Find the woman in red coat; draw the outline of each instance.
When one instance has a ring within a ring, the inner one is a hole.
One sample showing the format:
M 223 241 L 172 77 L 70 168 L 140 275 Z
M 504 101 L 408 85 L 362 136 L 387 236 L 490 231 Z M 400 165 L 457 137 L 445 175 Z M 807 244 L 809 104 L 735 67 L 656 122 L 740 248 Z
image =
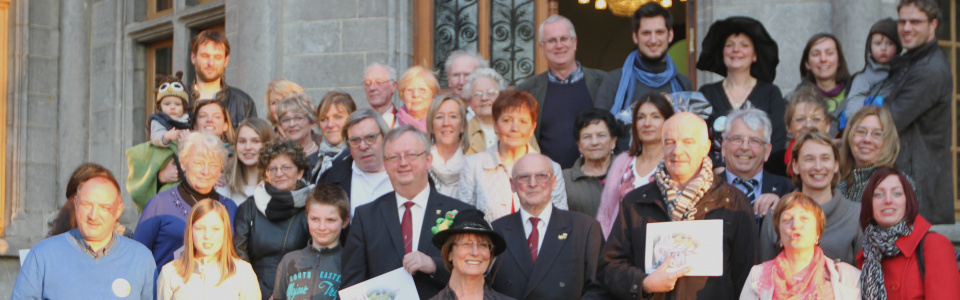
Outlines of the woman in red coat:
M 943 235 L 929 231 L 931 224 L 918 214 L 918 203 L 912 186 L 904 174 L 890 167 L 882 167 L 877 169 L 866 187 L 862 203 L 860 223 L 865 235 L 863 249 L 857 256 L 857 261 L 862 270 L 860 281 L 862 299 L 960 299 L 960 274 L 951 242 Z

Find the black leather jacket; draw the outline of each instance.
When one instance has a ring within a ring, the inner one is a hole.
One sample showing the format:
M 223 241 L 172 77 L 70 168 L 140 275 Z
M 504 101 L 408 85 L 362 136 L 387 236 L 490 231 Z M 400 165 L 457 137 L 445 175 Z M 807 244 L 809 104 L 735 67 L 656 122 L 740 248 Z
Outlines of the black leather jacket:
M 221 81 L 222 87 L 221 91 L 216 94 L 216 98 L 223 102 L 230 117 L 233 127 L 236 128 L 239 122 L 248 117 L 257 117 L 256 106 L 251 97 L 241 89 L 227 85 L 222 79 Z M 190 83 L 187 87 L 187 92 L 190 97 L 190 104 L 192 108 L 199 100 L 199 91 L 194 89 L 194 84 Z
M 265 299 L 271 295 L 274 287 L 277 267 L 282 258 L 286 253 L 302 249 L 306 246 L 310 238 L 307 221 L 303 208 L 291 217 L 277 220 L 271 220 L 257 208 L 255 197 L 259 193 L 266 194 L 262 190 L 262 186 L 258 186 L 257 191 L 238 208 L 234 226 L 234 243 L 238 255 L 251 264 L 258 278 L 261 292 Z M 309 192 L 309 187 L 303 189 Z M 294 191 L 295 198 L 298 191 Z M 307 196 L 304 191 L 303 197 Z

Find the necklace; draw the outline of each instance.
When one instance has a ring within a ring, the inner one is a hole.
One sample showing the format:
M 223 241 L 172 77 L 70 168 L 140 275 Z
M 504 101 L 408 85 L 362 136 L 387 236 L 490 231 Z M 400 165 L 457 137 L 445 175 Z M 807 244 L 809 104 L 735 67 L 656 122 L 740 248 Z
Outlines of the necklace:
M 312 142 L 312 144 L 311 148 L 307 149 L 305 152 L 306 153 L 312 153 L 318 146 L 316 142 Z

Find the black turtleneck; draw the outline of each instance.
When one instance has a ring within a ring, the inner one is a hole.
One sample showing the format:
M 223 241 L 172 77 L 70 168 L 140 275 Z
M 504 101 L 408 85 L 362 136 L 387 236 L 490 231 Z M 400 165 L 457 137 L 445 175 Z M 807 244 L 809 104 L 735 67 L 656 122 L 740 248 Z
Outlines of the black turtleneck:
M 192 207 L 200 200 L 209 198 L 216 201 L 219 201 L 219 195 L 214 188 L 209 193 L 203 194 L 197 191 L 189 184 L 187 180 L 183 180 L 177 187 L 178 191 L 185 202 Z
M 650 70 L 656 73 L 661 73 L 665 71 L 667 67 L 666 60 L 665 61 L 666 53 L 658 60 L 651 60 L 641 54 L 640 58 L 643 64 Z

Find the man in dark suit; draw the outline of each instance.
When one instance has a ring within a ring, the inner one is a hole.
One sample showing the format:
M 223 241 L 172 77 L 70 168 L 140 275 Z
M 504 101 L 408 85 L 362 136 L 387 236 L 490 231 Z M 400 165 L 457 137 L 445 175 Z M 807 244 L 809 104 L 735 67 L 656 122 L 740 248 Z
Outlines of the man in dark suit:
M 555 15 L 546 19 L 539 27 L 539 47 L 548 64 L 548 70 L 523 81 L 516 86 L 517 90 L 530 92 L 538 102 L 540 111 L 538 116 L 549 116 L 549 118 L 538 117 L 537 126 L 534 133 L 542 153 L 560 164 L 562 169 L 571 168 L 580 154 L 573 136 L 573 121 L 579 113 L 587 109 L 596 107 L 596 94 L 606 74 L 602 71 L 583 67 L 575 59 L 577 44 L 576 32 L 570 20 L 560 15 Z
M 770 141 L 772 127 L 770 120 L 765 112 L 754 108 L 739 110 L 734 110 L 729 113 L 726 120 L 721 151 L 726 163 L 726 170 L 721 176 L 728 183 L 744 192 L 751 204 L 758 223 L 769 212 L 773 209 L 781 197 L 795 189 L 790 179 L 764 171 L 763 166 L 769 157 L 772 149 Z
M 450 273 L 443 266 L 440 250 L 431 242 L 433 235 L 430 228 L 449 211 L 473 208 L 455 199 L 441 195 L 428 184 L 428 171 L 431 165 L 430 143 L 426 135 L 411 126 L 399 126 L 384 136 L 384 164 L 395 192 L 388 193 L 369 203 L 357 208 L 344 248 L 342 261 L 343 287 L 347 287 L 402 267 L 412 275 L 421 299 L 429 299 L 443 289 L 449 279 Z
M 370 202 L 393 190 L 383 166 L 382 144 L 383 136 L 390 130 L 377 111 L 369 109 L 360 109 L 351 114 L 343 127 L 343 134 L 348 144 L 349 153 L 345 151 L 336 156 L 331 167 L 318 177 L 317 183 L 335 183 L 345 190 L 350 198 L 351 207 L 350 212 L 354 214 L 357 207 Z
M 599 256 L 603 241 L 599 223 L 594 219 L 582 213 L 558 209 L 551 205 L 551 192 L 557 180 L 548 157 L 534 153 L 524 156 L 515 163 L 510 186 L 519 196 L 521 211 L 500 218 L 493 223 L 494 230 L 505 238 L 508 250 L 502 254 L 488 274 L 492 287 L 497 291 L 516 299 L 580 299 L 589 290 L 591 294 L 603 293 L 603 289 L 598 286 L 596 274 Z

